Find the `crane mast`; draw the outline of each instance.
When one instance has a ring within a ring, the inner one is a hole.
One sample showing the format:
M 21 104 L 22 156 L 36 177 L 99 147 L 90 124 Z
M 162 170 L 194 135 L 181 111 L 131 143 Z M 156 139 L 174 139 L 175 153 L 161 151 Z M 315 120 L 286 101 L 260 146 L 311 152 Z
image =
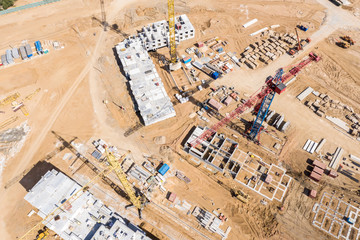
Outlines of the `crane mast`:
M 174 6 L 174 0 L 168 0 L 168 13 L 169 31 L 169 37 L 170 55 L 170 61 L 173 65 L 174 64 L 177 62 L 176 50 L 175 31 L 175 25 Z

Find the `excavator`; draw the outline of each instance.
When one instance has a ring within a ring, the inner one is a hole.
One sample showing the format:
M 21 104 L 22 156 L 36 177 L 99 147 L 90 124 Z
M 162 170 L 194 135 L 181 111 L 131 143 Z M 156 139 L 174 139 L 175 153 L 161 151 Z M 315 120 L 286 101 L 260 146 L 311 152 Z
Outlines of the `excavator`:
M 336 45 L 342 48 L 346 49 L 350 47 L 350 44 L 348 42 L 342 41 L 338 41 L 337 40 Z
M 350 36 L 346 35 L 347 36 L 341 36 L 340 38 L 344 41 L 348 43 L 350 45 L 354 45 L 355 42 L 353 40 Z
M 232 189 L 231 188 L 231 193 L 233 197 L 235 197 L 242 202 L 246 204 L 247 204 L 249 199 L 249 195 L 245 193 L 239 189 L 238 190 Z

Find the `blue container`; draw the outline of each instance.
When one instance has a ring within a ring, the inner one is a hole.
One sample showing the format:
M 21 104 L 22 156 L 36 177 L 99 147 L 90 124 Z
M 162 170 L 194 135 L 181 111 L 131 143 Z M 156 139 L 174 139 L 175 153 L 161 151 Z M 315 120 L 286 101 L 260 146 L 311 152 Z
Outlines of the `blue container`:
M 164 176 L 166 173 L 170 168 L 167 164 L 163 164 L 159 170 L 158 171 L 160 174 Z
M 42 48 L 40 41 L 36 41 L 35 44 L 36 50 L 38 54 L 41 54 L 43 49 Z
M 215 79 L 219 78 L 219 73 L 217 72 L 213 72 L 211 75 L 212 78 Z
M 191 62 L 192 59 L 190 57 L 186 57 L 182 59 L 184 60 L 183 61 L 185 64 Z

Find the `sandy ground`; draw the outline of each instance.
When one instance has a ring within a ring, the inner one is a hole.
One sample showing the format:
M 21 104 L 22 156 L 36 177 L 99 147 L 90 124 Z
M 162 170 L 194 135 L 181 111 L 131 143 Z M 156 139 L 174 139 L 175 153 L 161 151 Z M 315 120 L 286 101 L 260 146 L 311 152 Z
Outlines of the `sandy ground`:
M 293 125 L 287 135 L 288 140 L 279 156 L 269 154 L 240 138 L 240 148 L 254 151 L 271 162 L 282 162 L 296 179 L 283 203 L 272 203 L 265 207 L 258 202 L 262 199 L 251 193 L 252 200 L 247 207 L 231 197 L 229 191 L 216 182 L 220 180 L 234 188 L 234 182 L 218 174 L 214 176 L 201 167 L 196 168 L 172 152 L 154 144 L 153 137 L 166 136 L 166 145 L 183 155 L 180 144 L 187 133 L 200 120 L 188 118 L 189 114 L 199 109 L 191 103 L 174 106 L 178 116 L 155 125 L 141 128 L 127 138 L 123 134 L 139 122 L 126 87 L 126 81 L 119 71 L 112 48 L 127 35 L 134 34 L 142 25 L 166 18 L 166 3 L 162 1 L 140 3 L 135 1 L 115 1 L 106 3 L 107 19 L 110 25 L 117 24 L 119 31 L 103 31 L 97 20 L 101 18 L 99 1 L 64 0 L 57 3 L 1 17 L 0 32 L 12 32 L 1 37 L 0 51 L 23 40 L 57 40 L 65 44 L 65 48 L 58 51 L 51 50 L 49 55 L 0 70 L 0 95 L 5 96 L 16 91 L 25 96 L 40 87 L 41 91 L 27 103 L 30 115 L 27 119 L 18 112 L 21 121 L 28 120 L 31 131 L 21 152 L 8 161 L 2 176 L 2 186 L 0 194 L 0 209 L 2 216 L 0 230 L 4 239 L 15 239 L 32 227 L 40 218 L 26 216 L 32 207 L 23 200 L 26 191 L 19 181 L 23 173 L 54 150 L 60 144 L 51 130 L 69 141 L 75 137 L 77 142 L 85 144 L 91 137 L 102 138 L 124 150 L 131 149 L 135 161 L 141 163 L 143 154 L 152 155 L 156 158 L 171 163 L 173 168 L 183 171 L 192 181 L 188 186 L 173 177 L 169 179 L 166 188 L 177 193 L 180 198 L 211 211 L 219 208 L 229 219 L 227 225 L 233 227 L 228 239 L 324 239 L 324 234 L 311 226 L 310 212 L 314 201 L 303 194 L 304 187 L 316 187 L 319 192 L 325 189 L 310 182 L 302 173 L 306 167 L 306 160 L 313 157 L 300 149 L 308 138 L 318 141 L 322 138 L 328 139 L 328 151 L 334 151 L 336 146 L 342 146 L 347 153 L 360 155 L 359 142 L 351 139 L 338 131 L 326 120 L 317 116 L 294 97 L 308 86 L 330 94 L 355 108 L 359 106 L 358 80 L 359 46 L 344 50 L 337 47 L 330 41 L 340 34 L 351 33 L 359 43 L 358 20 L 349 9 L 338 9 L 326 0 L 286 1 L 286 3 L 274 1 L 255 1 L 240 3 L 236 1 L 208 1 L 205 7 L 202 1 L 176 1 L 176 13 L 187 13 L 196 29 L 196 39 L 182 43 L 179 49 L 180 53 L 197 41 L 217 36 L 229 41 L 229 48 L 240 53 L 248 44 L 258 40 L 247 35 L 266 25 L 281 24 L 279 31 L 292 31 L 296 24 L 302 23 L 310 25 L 310 30 L 303 37 L 311 36 L 312 42 L 306 49 L 313 50 L 322 56 L 322 61 L 308 67 L 286 91 L 275 99 L 272 108 L 283 113 Z M 155 203 L 144 210 L 145 226 L 161 239 L 201 239 L 201 233 L 214 240 L 219 237 L 201 228 L 194 219 L 169 207 L 162 194 L 157 194 Z M 273 74 L 278 68 L 291 65 L 307 55 L 307 50 L 294 59 L 286 55 L 266 67 L 255 70 L 239 69 L 214 83 L 218 85 L 224 84 L 233 86 L 242 93 L 252 93 L 262 85 L 266 77 Z M 137 224 L 141 223 L 132 212 L 125 212 L 122 207 L 127 203 L 102 182 L 93 189 L 95 195 L 107 202 Z M 46 160 L 82 184 L 92 175 L 90 170 L 83 168 L 74 174 L 69 162 L 62 159 L 67 150 Z M 346 177 L 341 177 L 329 183 L 330 187 L 355 186 Z M 170 96 L 174 93 L 173 84 L 163 69 L 158 68 Z M 260 20 L 257 24 L 246 30 L 241 27 L 243 23 L 255 17 Z M 194 96 L 200 99 L 206 97 L 204 92 Z M 285 212 L 280 212 L 276 207 L 285 206 Z M 118 105 L 124 106 L 126 111 L 119 110 Z M 25 220 L 23 224 L 18 224 L 19 219 Z M 102 102 L 107 99 L 107 106 Z

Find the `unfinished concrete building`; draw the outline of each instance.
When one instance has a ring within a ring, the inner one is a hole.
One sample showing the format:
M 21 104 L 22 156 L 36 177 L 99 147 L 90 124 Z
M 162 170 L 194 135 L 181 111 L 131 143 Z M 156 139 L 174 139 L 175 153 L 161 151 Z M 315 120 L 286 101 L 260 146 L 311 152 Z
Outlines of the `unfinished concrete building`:
M 228 138 L 221 134 L 216 133 L 212 135 L 209 139 L 206 139 L 195 147 L 190 146 L 190 143 L 203 133 L 207 129 L 197 126 L 187 141 L 184 150 L 197 158 L 202 160 L 213 167 L 219 171 L 224 172 L 225 168 L 231 173 L 235 176 L 240 168 L 240 164 L 232 159 L 237 158 L 238 155 L 237 152 L 238 143 Z
M 147 52 L 142 45 L 140 38 L 129 38 L 120 43 L 116 46 L 116 50 L 127 78 L 135 101 L 137 105 L 137 110 L 139 111 L 145 125 L 149 125 L 176 116 L 176 113 L 172 103 L 165 90 L 164 86 L 154 65 Z
M 113 239 L 136 240 L 150 240 L 141 229 L 134 225 L 124 219 L 110 207 L 105 206 L 102 202 L 94 197 L 90 192 L 86 191 L 78 198 L 68 204 L 64 204 L 61 210 L 57 213 L 55 217 L 47 219 L 44 223 L 47 227 L 57 233 L 63 240 L 94 240 Z M 80 189 L 80 185 L 62 173 L 55 170 L 50 170 L 41 179 L 29 192 L 25 197 L 25 200 L 38 209 L 37 213 L 40 217 L 44 218 L 51 213 Z
M 155 66 L 149 56 L 147 51 L 169 46 L 169 30 L 167 21 L 163 20 L 144 27 L 138 35 L 127 38 L 116 46 L 116 50 L 122 66 L 128 80 L 135 101 L 137 110 L 139 111 L 145 125 L 149 125 L 175 116 L 176 114 L 172 104 L 166 92 L 160 77 L 156 70 Z M 184 40 L 194 38 L 195 34 L 194 28 L 186 15 L 182 15 L 175 18 L 175 34 L 177 43 Z
M 191 146 L 191 143 L 207 129 L 203 128 L 197 126 L 185 143 L 184 150 L 193 156 L 203 161 L 215 169 L 215 171 L 206 167 L 208 169 L 212 171 L 228 172 L 233 178 L 237 182 L 266 198 L 271 201 L 275 199 L 281 202 L 284 197 L 292 178 L 286 174 L 286 169 L 276 165 L 266 163 L 258 156 L 250 152 L 246 153 L 238 148 L 238 143 L 222 134 L 214 133 L 207 139 L 205 139 L 195 147 Z
M 154 50 L 160 48 L 169 46 L 169 33 L 168 22 L 165 20 L 161 20 L 163 21 L 156 22 L 145 27 L 143 27 L 142 31 L 136 37 L 140 39 L 147 51 Z M 195 37 L 195 29 L 188 18 L 185 14 L 175 17 L 175 39 L 177 43 L 186 40 L 190 39 Z

